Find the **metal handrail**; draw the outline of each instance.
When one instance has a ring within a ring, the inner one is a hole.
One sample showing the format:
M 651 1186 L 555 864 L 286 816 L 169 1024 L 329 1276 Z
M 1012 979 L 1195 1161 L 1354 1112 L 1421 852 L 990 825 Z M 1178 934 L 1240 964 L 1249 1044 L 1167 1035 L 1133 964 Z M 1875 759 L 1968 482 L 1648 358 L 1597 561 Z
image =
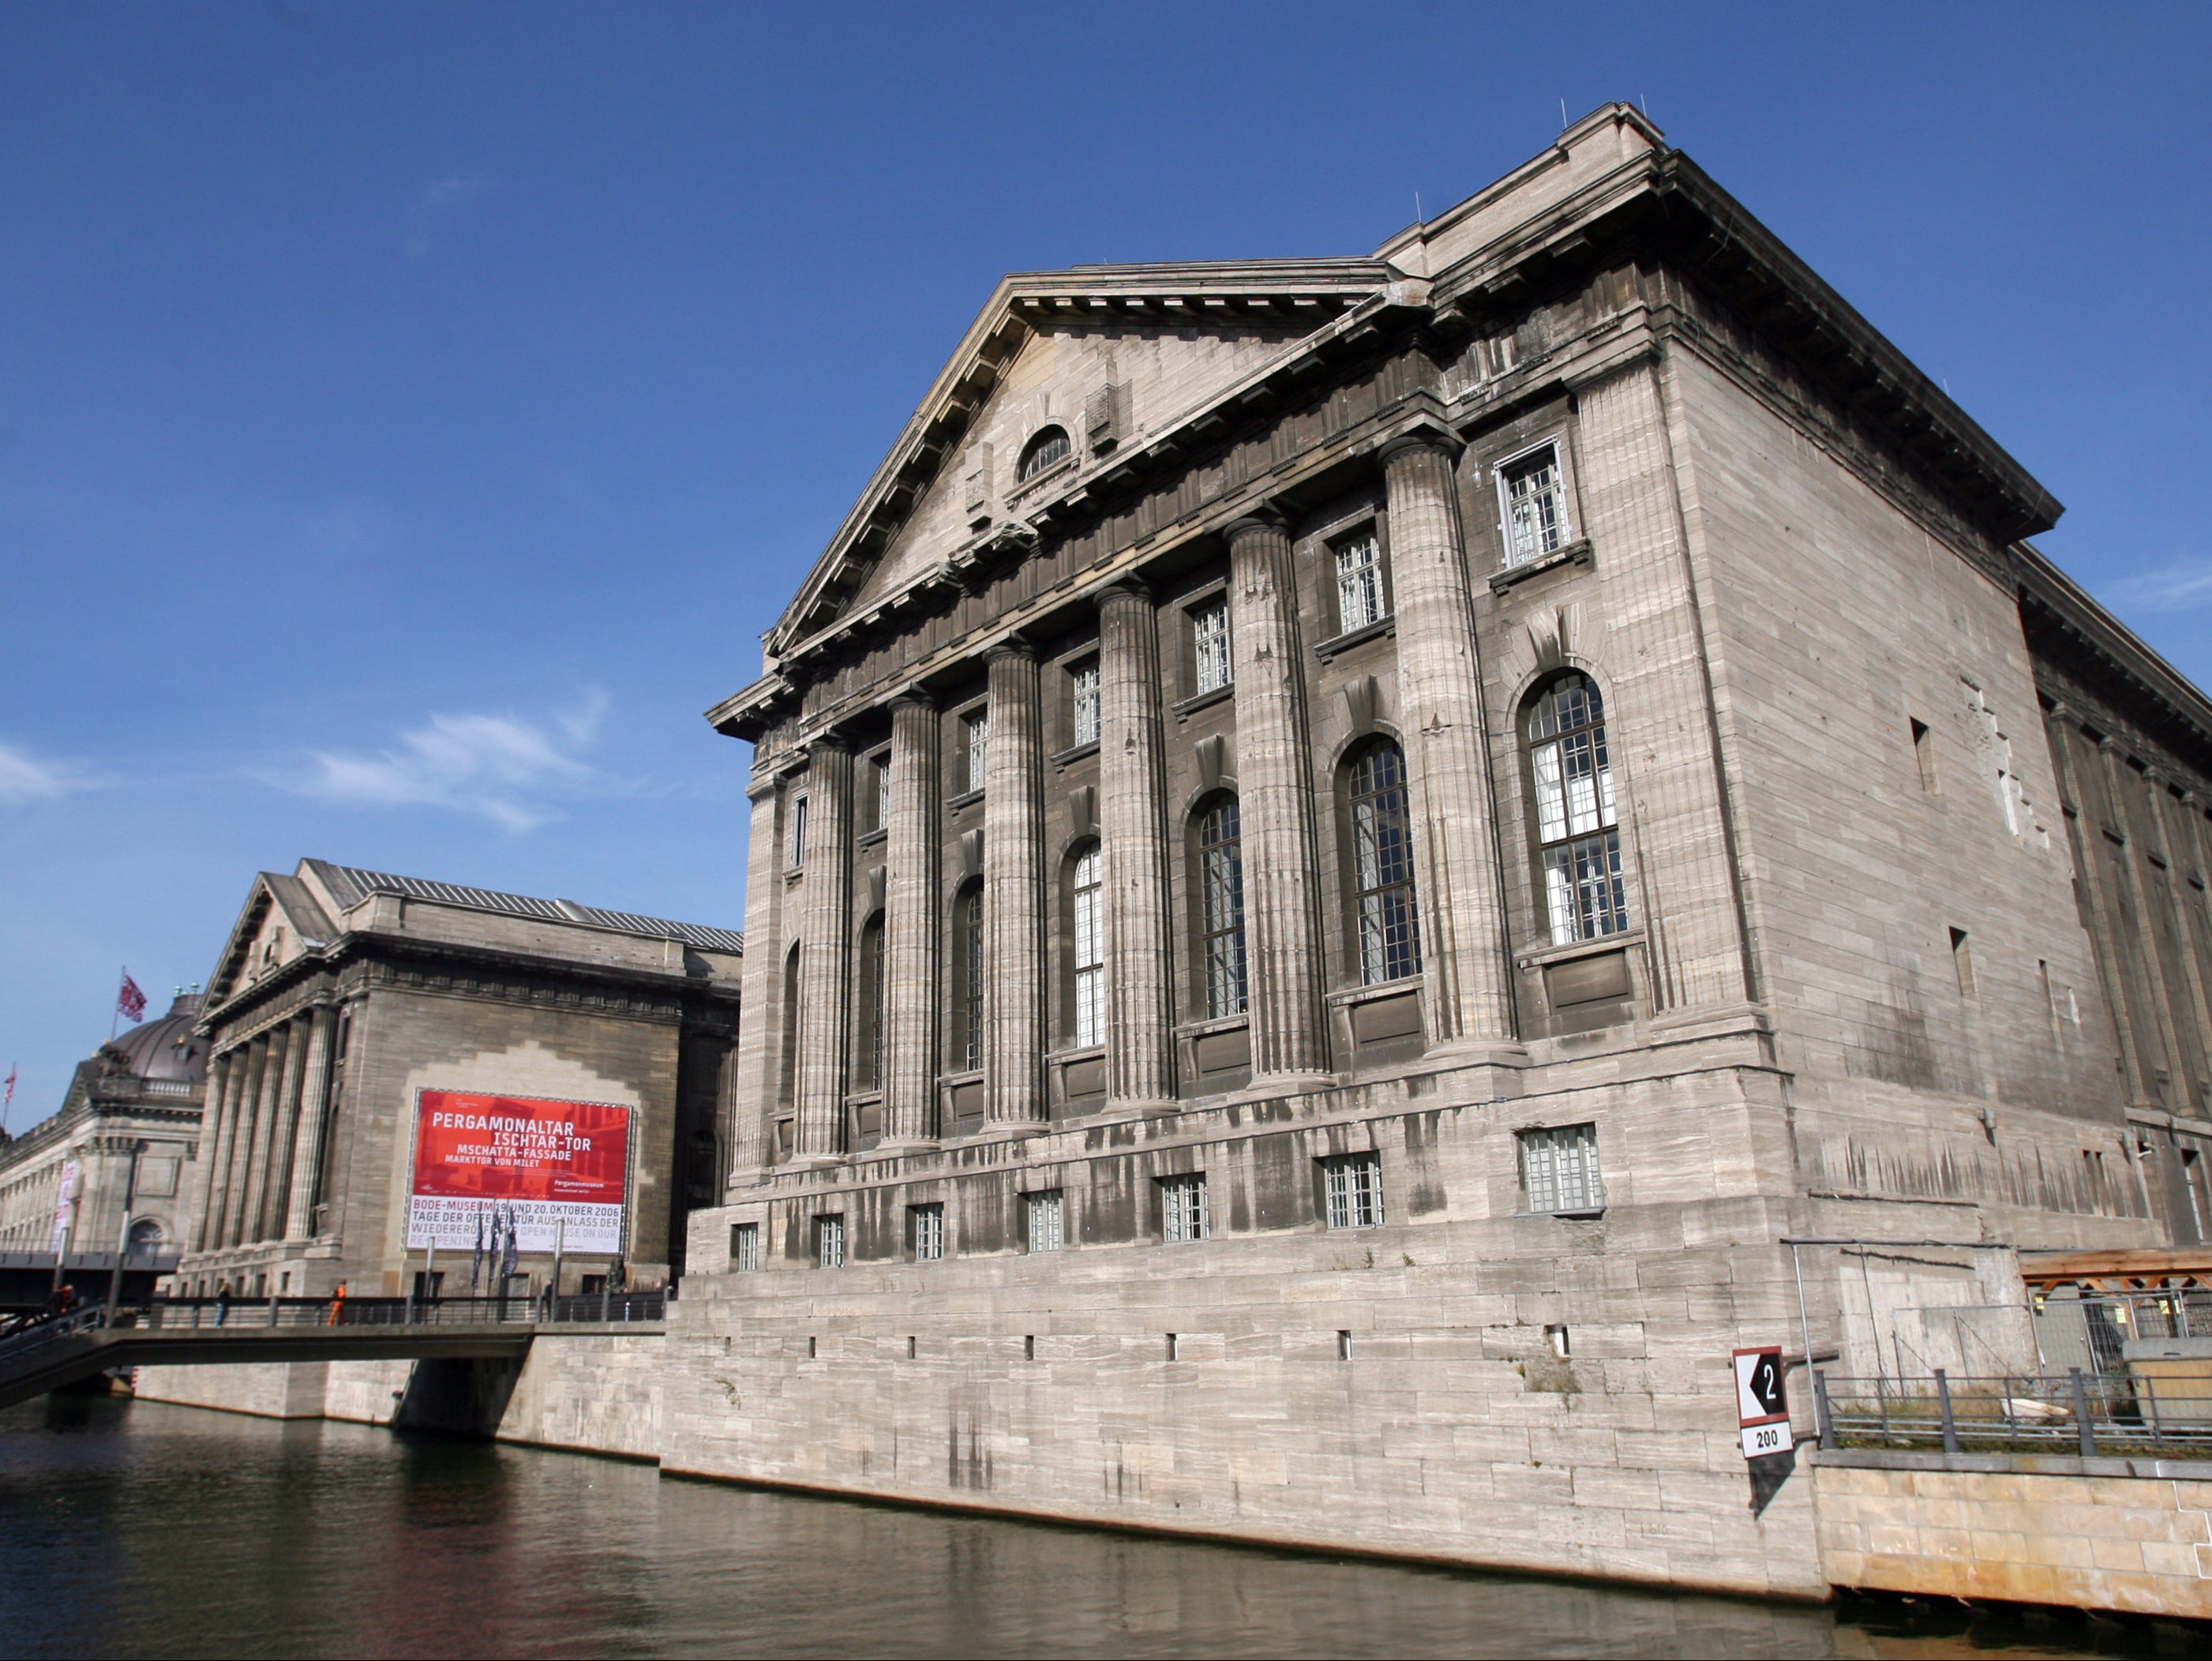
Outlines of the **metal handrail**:
M 2145 1372 L 2109 1372 L 2074 1368 L 2063 1374 L 1951 1376 L 1940 1368 L 1927 1378 L 1854 1378 L 1814 1372 L 1817 1421 L 1826 1445 L 1951 1452 L 1979 1451 L 2112 1457 L 2146 1454 L 2212 1460 L 2212 1379 L 2165 1377 Z

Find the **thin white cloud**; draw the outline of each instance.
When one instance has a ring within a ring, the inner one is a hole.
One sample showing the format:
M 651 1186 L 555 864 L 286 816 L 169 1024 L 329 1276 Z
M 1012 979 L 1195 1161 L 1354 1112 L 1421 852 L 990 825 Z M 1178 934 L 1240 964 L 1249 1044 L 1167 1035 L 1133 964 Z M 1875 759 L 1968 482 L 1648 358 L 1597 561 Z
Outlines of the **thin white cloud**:
M 69 764 L 42 761 L 15 746 L 0 742 L 0 806 L 13 806 L 55 799 L 76 790 L 92 788 L 95 782 Z
M 605 693 L 593 690 L 579 712 L 556 715 L 549 727 L 507 715 L 432 715 L 425 726 L 400 734 L 398 747 L 371 756 L 330 751 L 313 751 L 308 775 L 289 787 L 324 800 L 347 805 L 435 807 L 487 818 L 514 833 L 526 831 L 556 816 L 554 799 L 590 788 L 602 776 L 572 752 L 590 745 L 606 706 Z
M 467 204 L 496 188 L 495 180 L 478 175 L 454 175 L 432 181 L 409 204 L 406 218 L 406 252 L 410 259 L 420 259 L 429 254 L 434 230 Z
M 2185 557 L 2154 569 L 2119 579 L 2110 585 L 2106 595 L 2116 609 L 2145 611 L 2189 610 L 2212 604 L 2212 560 L 2201 557 Z

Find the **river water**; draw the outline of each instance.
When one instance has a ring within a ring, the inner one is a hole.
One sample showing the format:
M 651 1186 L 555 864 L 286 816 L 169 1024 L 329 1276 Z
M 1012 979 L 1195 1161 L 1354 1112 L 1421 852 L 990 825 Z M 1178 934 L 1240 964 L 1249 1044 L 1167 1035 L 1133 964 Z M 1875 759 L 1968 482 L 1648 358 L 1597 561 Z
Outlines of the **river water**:
M 1999 1620 L 1884 1603 L 1832 1610 L 1422 1569 L 860 1505 L 662 1478 L 649 1466 L 503 1445 L 405 1437 L 373 1427 L 313 1421 L 283 1423 L 161 1404 L 58 1397 L 0 1414 L 0 1655 L 15 1656 L 1900 1656 L 2189 1653 L 2184 1636 L 2066 1618 Z

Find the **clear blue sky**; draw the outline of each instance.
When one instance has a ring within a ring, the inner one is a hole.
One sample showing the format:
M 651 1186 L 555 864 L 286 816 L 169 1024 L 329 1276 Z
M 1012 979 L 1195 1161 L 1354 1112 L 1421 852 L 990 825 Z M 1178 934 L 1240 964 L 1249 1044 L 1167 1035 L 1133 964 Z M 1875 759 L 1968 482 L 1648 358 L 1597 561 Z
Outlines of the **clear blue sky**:
M 1516 164 L 1600 101 L 1632 99 L 1934 376 L 2069 506 L 2044 546 L 2191 675 L 2212 677 L 2212 470 L 2206 466 L 2211 9 L 1230 4 L 939 7 L 323 3 L 47 6 L 12 0 L 0 9 L 0 1063 L 21 1063 L 14 1129 L 57 1106 L 70 1067 L 106 1036 L 119 964 L 157 997 L 206 975 L 253 873 L 308 855 L 703 922 L 741 922 L 745 746 L 712 734 L 698 712 L 757 672 L 757 640 L 1002 271 L 1100 261 L 1358 253 Z

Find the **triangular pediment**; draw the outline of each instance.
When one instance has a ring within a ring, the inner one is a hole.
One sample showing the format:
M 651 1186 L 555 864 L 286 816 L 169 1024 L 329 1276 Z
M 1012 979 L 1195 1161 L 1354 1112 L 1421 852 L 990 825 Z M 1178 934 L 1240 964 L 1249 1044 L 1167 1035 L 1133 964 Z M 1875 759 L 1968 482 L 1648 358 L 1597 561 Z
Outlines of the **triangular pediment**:
M 326 944 L 336 930 L 312 890 L 296 875 L 265 872 L 258 874 L 210 981 L 203 1007 L 211 1010 L 258 979 L 301 954 Z
M 1192 265 L 1098 267 L 1011 277 L 1002 282 L 768 640 L 769 655 L 929 576 L 975 538 L 1019 520 L 1039 502 L 1137 442 L 1203 408 L 1389 282 L 1391 268 L 1373 259 L 1340 259 Z M 1024 452 L 1047 428 L 1066 433 L 1068 457 L 1028 479 L 1020 476 Z

